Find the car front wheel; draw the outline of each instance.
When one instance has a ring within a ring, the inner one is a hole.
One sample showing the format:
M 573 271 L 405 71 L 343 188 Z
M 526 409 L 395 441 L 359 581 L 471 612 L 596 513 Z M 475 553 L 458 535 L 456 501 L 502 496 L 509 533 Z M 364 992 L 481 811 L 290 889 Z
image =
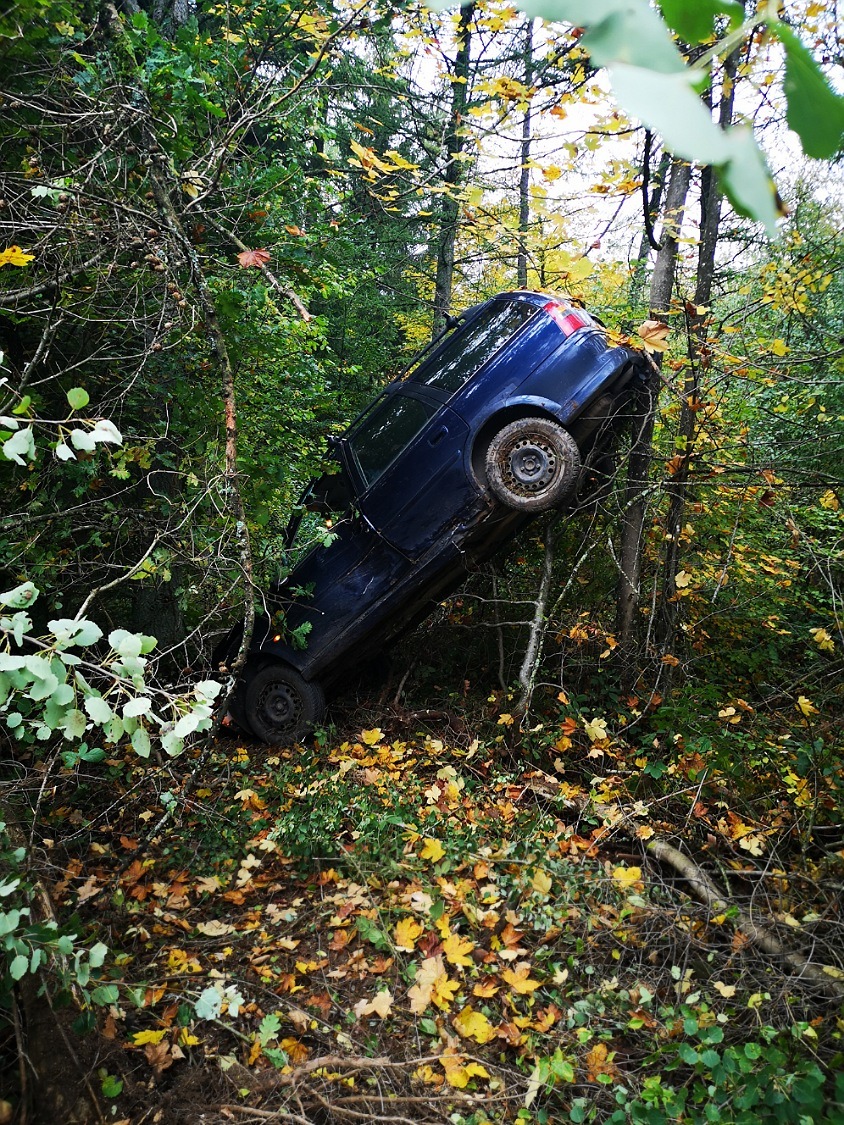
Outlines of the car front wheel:
M 246 687 L 244 713 L 249 726 L 257 737 L 272 745 L 290 745 L 305 738 L 322 719 L 325 707 L 323 691 L 318 683 L 306 681 L 295 669 L 279 661 L 262 666 L 249 680 Z
M 571 434 L 556 422 L 546 418 L 532 417 L 515 420 L 504 427 L 492 438 L 486 454 L 486 473 L 491 490 L 506 507 L 528 512 L 541 512 L 553 508 L 567 496 L 577 481 L 581 462 L 578 448 Z

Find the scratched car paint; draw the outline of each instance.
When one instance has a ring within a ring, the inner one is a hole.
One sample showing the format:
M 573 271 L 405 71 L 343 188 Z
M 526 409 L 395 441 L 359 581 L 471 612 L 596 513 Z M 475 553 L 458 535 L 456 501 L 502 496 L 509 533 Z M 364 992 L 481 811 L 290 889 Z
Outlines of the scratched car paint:
M 303 508 L 336 515 L 331 543 L 315 545 L 266 595 L 267 612 L 259 614 L 248 657 L 231 703 L 233 716 L 245 730 L 274 745 L 292 744 L 321 721 L 326 693 L 345 674 L 420 620 L 475 567 L 543 511 L 572 505 L 590 465 L 600 456 L 625 413 L 629 388 L 646 373 L 642 356 L 631 348 L 610 346 L 598 322 L 564 298 L 522 291 L 497 296 L 467 311 L 394 382 L 389 385 L 331 447 L 332 471 L 310 485 L 288 530 L 288 547 L 293 547 Z M 236 627 L 216 652 L 223 668 L 239 647 L 240 627 Z

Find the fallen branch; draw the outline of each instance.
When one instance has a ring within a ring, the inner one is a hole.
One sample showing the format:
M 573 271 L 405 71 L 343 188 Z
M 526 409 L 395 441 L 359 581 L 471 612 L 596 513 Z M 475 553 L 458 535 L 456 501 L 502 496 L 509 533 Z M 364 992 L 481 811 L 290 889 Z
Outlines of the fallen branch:
M 724 899 L 716 885 L 701 867 L 664 839 L 652 838 L 646 845 L 646 850 L 657 859 L 674 868 L 690 885 L 697 899 L 717 914 L 730 910 L 737 910 L 737 926 L 753 944 L 770 956 L 783 960 L 803 979 L 810 982 L 837 999 L 844 999 L 844 973 L 832 966 L 823 966 L 812 963 L 796 952 L 788 951 L 768 927 L 753 920 L 750 914 Z

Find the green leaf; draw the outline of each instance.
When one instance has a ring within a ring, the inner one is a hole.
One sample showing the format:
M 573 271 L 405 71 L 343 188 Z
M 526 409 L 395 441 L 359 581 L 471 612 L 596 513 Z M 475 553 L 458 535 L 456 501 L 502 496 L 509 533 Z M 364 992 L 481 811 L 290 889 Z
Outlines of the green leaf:
M 90 400 L 88 393 L 82 387 L 73 387 L 67 393 L 67 399 L 70 406 L 73 411 L 82 409 L 89 404 Z
M 3 456 L 7 459 L 13 461 L 22 466 L 35 459 L 36 454 L 33 430 L 31 426 L 18 431 L 5 441 L 2 447 Z
M 103 1006 L 116 1003 L 119 998 L 119 989 L 115 984 L 99 986 L 92 991 L 90 998 L 92 1003 Z
M 96 723 L 101 725 L 109 722 L 113 719 L 114 714 L 111 708 L 105 700 L 98 696 L 90 696 L 84 702 L 84 709 L 92 720 Z
M 786 53 L 784 87 L 787 103 L 787 124 L 799 135 L 804 153 L 808 156 L 819 159 L 832 157 L 840 150 L 844 136 L 844 97 L 834 92 L 814 58 L 795 33 L 781 21 L 769 21 L 769 28 L 782 40 Z
M 619 5 L 618 9 L 599 22 L 590 18 L 588 22 L 589 30 L 581 41 L 596 66 L 609 67 L 621 64 L 643 67 L 661 73 L 681 73 L 688 70 L 682 56 L 672 41 L 665 25 L 654 10 L 646 3 L 633 2 Z
M 688 44 L 703 42 L 712 36 L 716 17 L 720 15 L 729 15 L 731 30 L 741 26 L 744 16 L 744 7 L 734 0 L 660 0 L 660 6 L 666 22 Z
M 123 1089 L 124 1082 L 117 1077 L 106 1073 L 102 1080 L 101 1087 L 103 1095 L 108 1098 L 115 1098 L 119 1096 Z
M 692 85 L 693 77 L 687 71 L 671 74 L 657 73 L 642 67 L 619 64 L 612 67 L 610 74 L 613 87 L 621 103 L 647 126 L 660 133 L 667 147 L 675 156 L 716 166 L 724 164 L 730 157 L 730 144 L 727 134 L 718 128 Z
M 145 759 L 149 757 L 151 752 L 151 744 L 148 732 L 143 728 L 138 728 L 133 733 L 131 737 L 131 744 L 138 756 Z
M 9 972 L 13 980 L 20 980 L 28 970 L 29 965 L 29 961 L 27 957 L 19 954 L 11 962 L 9 968 Z
M 732 129 L 728 135 L 729 139 L 730 156 L 726 164 L 719 169 L 720 182 L 732 205 L 738 213 L 762 222 L 772 238 L 777 234 L 776 221 L 782 215 L 775 186 L 749 126 L 740 126 Z

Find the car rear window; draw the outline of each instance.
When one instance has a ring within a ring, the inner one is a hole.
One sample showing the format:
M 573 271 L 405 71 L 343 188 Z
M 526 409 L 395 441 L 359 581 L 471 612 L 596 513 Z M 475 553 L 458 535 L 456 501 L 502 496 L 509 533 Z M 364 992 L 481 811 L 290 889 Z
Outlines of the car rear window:
M 402 395 L 391 395 L 368 416 L 364 418 L 351 438 L 351 446 L 358 466 L 367 484 L 371 484 L 380 476 L 396 457 L 414 438 L 438 410 L 438 405 Z
M 499 349 L 536 311 L 535 307 L 525 302 L 497 302 L 481 314 L 463 331 L 458 331 L 439 354 L 435 355 L 411 376 L 414 381 L 441 388 L 454 393 L 488 360 L 496 353 Z

